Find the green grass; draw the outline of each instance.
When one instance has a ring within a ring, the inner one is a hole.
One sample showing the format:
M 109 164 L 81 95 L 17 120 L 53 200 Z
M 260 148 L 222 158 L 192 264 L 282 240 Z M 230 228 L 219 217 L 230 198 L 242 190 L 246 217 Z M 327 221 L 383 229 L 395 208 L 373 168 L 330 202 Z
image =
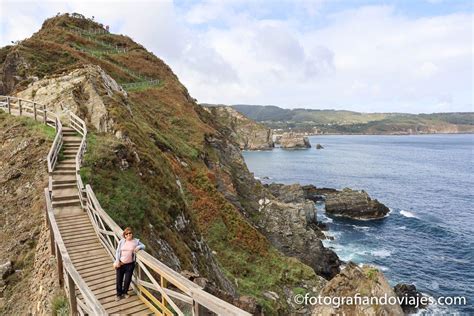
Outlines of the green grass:
M 377 279 L 378 275 L 378 270 L 375 268 L 371 268 L 366 271 L 366 273 L 367 277 L 371 280 L 373 280 L 373 281 Z
M 23 126 L 27 127 L 36 134 L 40 135 L 47 140 L 53 141 L 56 134 L 55 129 L 41 122 L 36 121 L 32 118 L 23 116 L 15 116 L 15 121 L 20 122 L 24 125 Z M 0 109 L 0 119 L 11 119 L 12 116 Z
M 53 298 L 51 303 L 52 309 L 52 315 L 55 316 L 68 316 L 69 314 L 69 305 L 67 297 L 63 294 L 56 294 Z

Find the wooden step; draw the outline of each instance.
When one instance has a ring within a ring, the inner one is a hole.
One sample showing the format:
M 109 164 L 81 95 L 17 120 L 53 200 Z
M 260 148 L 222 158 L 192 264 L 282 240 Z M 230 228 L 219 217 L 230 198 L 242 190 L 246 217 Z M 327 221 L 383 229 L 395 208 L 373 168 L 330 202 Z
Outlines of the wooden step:
M 76 171 L 74 170 L 75 171 L 67 170 L 54 170 L 53 173 L 53 175 L 76 175 Z
M 77 150 L 73 149 L 64 149 L 63 151 L 63 155 L 75 155 L 77 154 Z
M 54 171 L 74 171 L 76 170 L 75 165 L 76 164 L 58 164 L 54 169 Z
M 65 201 L 53 201 L 52 204 L 53 208 L 57 207 L 74 206 L 80 206 L 81 204 L 80 200 L 77 198 L 73 199 L 72 199 Z
M 54 195 L 54 190 L 53 192 L 52 201 L 54 206 L 54 202 L 65 201 L 71 201 L 77 199 L 78 199 L 78 194 L 67 195 L 57 196 Z
M 59 184 L 53 183 L 53 190 L 58 189 L 77 188 L 77 184 L 75 180 L 73 181 L 70 182 L 72 183 Z

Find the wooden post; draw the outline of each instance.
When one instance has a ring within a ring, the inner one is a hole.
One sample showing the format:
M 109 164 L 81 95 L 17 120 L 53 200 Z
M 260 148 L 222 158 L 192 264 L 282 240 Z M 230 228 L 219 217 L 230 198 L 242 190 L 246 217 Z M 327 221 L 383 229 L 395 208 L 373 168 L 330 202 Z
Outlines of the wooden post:
M 46 107 L 47 106 L 43 105 L 43 116 L 44 124 L 47 124 L 47 116 Z
M 37 102 L 33 102 L 33 107 L 34 115 L 34 119 L 36 122 L 37 118 L 36 103 Z
M 18 99 L 19 109 L 19 116 L 22 116 L 22 108 L 21 99 Z
M 11 98 L 7 97 L 7 101 L 8 113 L 11 114 L 11 108 L 10 99 Z
M 50 221 L 49 220 L 48 214 L 47 214 L 46 215 L 46 219 L 48 227 L 50 234 L 49 238 L 50 240 L 50 251 L 53 256 L 55 256 L 56 252 L 55 246 L 54 235 L 51 225 Z M 47 210 L 46 212 L 47 213 Z
M 56 255 L 57 261 L 58 275 L 60 287 L 62 287 L 64 286 L 64 282 L 63 265 L 61 253 L 59 249 L 60 248 L 56 246 Z
M 67 274 L 67 284 L 68 286 L 69 298 L 70 314 L 73 315 L 78 315 L 77 304 L 75 289 L 75 285 L 72 278 L 68 272 Z
M 192 313 L 193 316 L 199 316 L 199 304 L 193 300 L 193 304 Z
M 162 288 L 163 289 L 167 287 L 167 281 L 161 274 L 160 277 L 160 283 L 162 284 L 160 284 Z M 164 296 L 162 294 L 162 302 L 163 306 L 167 306 L 167 303 Z

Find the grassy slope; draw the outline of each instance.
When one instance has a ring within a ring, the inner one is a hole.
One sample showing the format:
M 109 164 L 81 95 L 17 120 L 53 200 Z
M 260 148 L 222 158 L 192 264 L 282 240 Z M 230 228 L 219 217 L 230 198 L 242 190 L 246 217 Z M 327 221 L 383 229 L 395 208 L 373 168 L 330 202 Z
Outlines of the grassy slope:
M 294 258 L 287 258 L 273 248 L 269 243 L 216 188 L 216 175 L 206 166 L 211 162 L 218 165 L 216 149 L 204 143 L 205 135 L 220 137 L 208 115 L 196 104 L 167 65 L 127 37 L 115 35 L 96 35 L 95 38 L 114 44 L 125 45 L 130 49 L 129 53 L 106 56 L 99 60 L 94 54 L 77 51 L 73 47 L 78 44 L 83 48 L 93 50 L 101 49 L 101 45 L 64 30 L 64 26 L 77 27 L 85 29 L 97 27 L 93 22 L 61 16 L 45 22 L 42 30 L 9 51 L 17 51 L 29 64 L 25 74 L 41 77 L 48 74 L 64 72 L 86 63 L 98 64 L 118 82 L 131 82 L 139 80 L 128 73 L 127 69 L 162 81 L 160 86 L 130 91 L 128 101 L 133 117 L 119 102 L 110 108 L 110 114 L 121 131 L 132 143 L 120 141 L 110 135 L 91 134 L 82 174 L 86 182 L 92 185 L 103 207 L 121 226 L 133 225 L 147 244 L 151 252 L 166 261 L 157 239 L 165 240 L 179 259 L 181 269 L 193 269 L 193 255 L 200 252 L 196 245 L 200 237 L 195 234 L 202 234 L 211 248 L 216 251 L 218 262 L 225 274 L 237 287 L 239 293 L 254 296 L 269 311 L 284 310 L 287 303 L 283 300 L 277 303 L 265 298 L 261 292 L 271 290 L 281 295 L 285 287 L 297 288 L 303 279 L 308 280 L 315 279 L 314 271 Z M 198 268 L 202 274 L 211 273 L 206 269 L 207 261 L 198 256 Z M 183 230 L 179 231 L 176 224 L 182 215 L 191 223 Z M 28 84 L 28 79 L 18 87 Z M 177 183 L 178 178 L 182 188 Z

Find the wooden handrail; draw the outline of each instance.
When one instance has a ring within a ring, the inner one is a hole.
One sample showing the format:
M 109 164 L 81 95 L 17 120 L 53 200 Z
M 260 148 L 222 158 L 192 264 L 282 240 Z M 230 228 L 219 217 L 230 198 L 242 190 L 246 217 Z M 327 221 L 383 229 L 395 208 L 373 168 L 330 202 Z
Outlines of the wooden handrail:
M 155 281 L 151 274 L 146 273 L 152 282 L 148 282 L 139 276 L 134 280 L 136 286 L 142 286 L 145 284 L 152 289 L 161 293 L 164 292 L 167 297 L 166 302 L 171 305 L 171 296 L 183 302 L 188 304 L 192 301 L 193 310 L 197 310 L 195 305 L 202 306 L 219 315 L 250 315 L 250 314 L 206 292 L 200 287 L 155 258 L 145 251 L 141 251 L 137 253 L 137 262 L 138 266 L 147 270 L 158 274 L 170 284 L 177 288 L 181 293 L 163 288 L 162 282 Z M 123 231 L 107 213 L 101 207 L 90 185 L 86 184 L 86 191 L 87 201 L 86 208 L 99 238 L 112 257 L 115 255 L 115 250 L 122 235 Z
M 66 282 L 69 287 L 77 287 L 83 298 L 85 303 L 85 306 L 76 302 L 76 306 L 81 306 L 85 309 L 83 314 L 98 315 L 107 315 L 105 310 L 75 268 L 70 258 L 63 241 L 53 212 L 49 189 L 45 188 L 46 209 L 48 225 L 52 231 L 53 240 L 50 242 L 55 245 L 61 254 L 56 253 L 56 257 L 61 259 L 62 266 L 66 272 L 64 279 L 67 280 L 69 276 L 74 283 Z M 74 293 L 74 296 L 69 295 L 70 300 L 76 301 L 75 288 L 72 293 Z M 76 312 L 70 311 L 74 314 Z
M 45 124 L 55 128 L 56 134 L 53 143 L 47 156 L 48 173 L 51 174 L 57 161 L 60 149 L 62 145 L 62 125 L 58 116 L 53 112 L 47 110 L 45 106 L 32 101 L 20 98 L 8 96 L 0 96 L 0 107 L 7 110 L 8 113 L 13 114 L 17 111 L 20 116 L 27 116 L 32 118 L 37 121 L 41 121 Z

